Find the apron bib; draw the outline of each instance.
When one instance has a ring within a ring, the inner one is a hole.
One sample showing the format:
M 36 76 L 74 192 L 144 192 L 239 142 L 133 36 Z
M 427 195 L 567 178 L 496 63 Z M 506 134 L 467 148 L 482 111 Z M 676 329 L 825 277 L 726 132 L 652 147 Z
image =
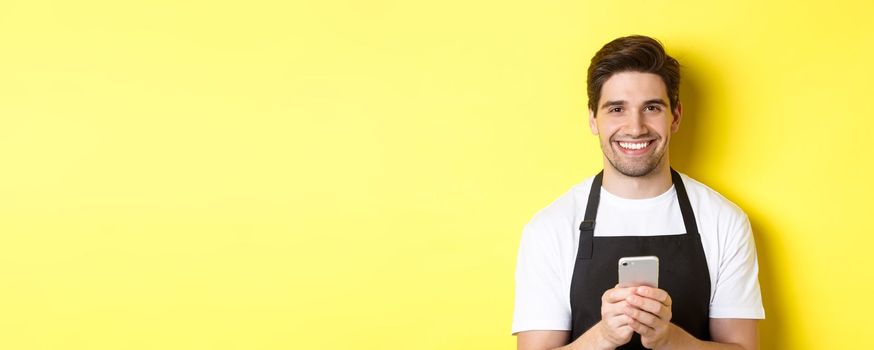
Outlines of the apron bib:
M 695 218 L 686 191 L 679 173 L 671 169 L 672 181 L 675 188 L 686 232 L 682 235 L 602 237 L 593 237 L 603 177 L 603 171 L 594 178 L 590 191 L 584 219 L 580 226 L 579 246 L 572 277 L 570 295 L 572 318 L 572 341 L 578 337 L 601 320 L 601 297 L 605 291 L 612 288 L 618 283 L 617 268 L 620 257 L 655 255 L 659 258 L 659 288 L 665 290 L 673 300 L 671 322 L 701 340 L 710 340 L 709 322 L 710 276 Z M 630 342 L 616 349 L 643 349 L 638 333 L 634 333 Z

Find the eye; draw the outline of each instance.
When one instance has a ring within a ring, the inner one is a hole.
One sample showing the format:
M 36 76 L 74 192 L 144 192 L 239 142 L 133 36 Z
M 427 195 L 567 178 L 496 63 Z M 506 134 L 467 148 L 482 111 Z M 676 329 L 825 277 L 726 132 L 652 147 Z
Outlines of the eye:
M 618 113 L 622 111 L 622 107 L 612 107 L 608 109 L 608 113 Z
M 648 105 L 644 107 L 645 112 L 646 111 L 659 112 L 662 110 L 662 107 L 658 105 Z

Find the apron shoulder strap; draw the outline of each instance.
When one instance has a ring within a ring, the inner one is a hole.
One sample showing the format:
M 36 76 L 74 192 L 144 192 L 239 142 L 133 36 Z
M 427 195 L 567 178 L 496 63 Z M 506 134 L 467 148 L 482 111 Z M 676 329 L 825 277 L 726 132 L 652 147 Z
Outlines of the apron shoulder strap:
M 584 218 L 579 227 L 580 231 L 579 244 L 577 254 L 577 259 L 591 259 L 592 255 L 594 235 L 594 231 L 598 208 L 600 201 L 600 196 L 603 179 L 603 171 L 601 171 L 593 179 L 588 198 Z M 676 192 L 682 216 L 687 234 L 699 235 L 696 221 L 689 198 L 680 174 L 671 168 L 672 181 L 675 187 Z
M 591 259 L 592 255 L 594 234 L 595 221 L 600 200 L 600 195 L 603 178 L 603 169 L 593 179 L 589 194 L 583 221 L 581 223 L 580 228 L 579 247 L 578 245 L 577 259 Z
M 680 174 L 671 168 L 672 181 L 675 187 L 676 192 L 682 216 L 687 234 L 693 234 L 697 235 L 699 234 L 696 221 L 689 198 Z

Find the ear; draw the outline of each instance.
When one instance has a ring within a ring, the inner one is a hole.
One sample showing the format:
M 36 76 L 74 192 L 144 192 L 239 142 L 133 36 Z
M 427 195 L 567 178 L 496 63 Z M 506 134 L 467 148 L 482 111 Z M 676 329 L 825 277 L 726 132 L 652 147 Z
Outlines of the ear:
M 673 116 L 673 119 L 671 125 L 671 129 L 672 133 L 676 133 L 679 129 L 680 124 L 682 119 L 682 105 L 683 104 L 678 101 L 677 106 L 671 111 Z
M 589 117 L 588 119 L 590 128 L 593 135 L 597 135 L 599 134 L 595 117 L 595 113 L 593 110 L 589 109 Z

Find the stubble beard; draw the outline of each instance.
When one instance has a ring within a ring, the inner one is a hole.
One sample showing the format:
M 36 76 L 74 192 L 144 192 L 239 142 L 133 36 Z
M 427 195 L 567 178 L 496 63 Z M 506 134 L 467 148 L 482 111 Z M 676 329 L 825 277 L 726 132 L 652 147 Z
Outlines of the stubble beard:
M 644 177 L 649 175 L 658 169 L 664 157 L 667 148 L 663 145 L 656 145 L 657 148 L 649 156 L 636 159 L 633 161 L 616 154 L 617 152 L 613 147 L 614 144 L 612 140 L 608 140 L 606 145 L 602 143 L 602 152 L 612 167 L 622 174 L 629 177 Z M 654 142 L 661 141 L 661 138 L 653 141 Z

